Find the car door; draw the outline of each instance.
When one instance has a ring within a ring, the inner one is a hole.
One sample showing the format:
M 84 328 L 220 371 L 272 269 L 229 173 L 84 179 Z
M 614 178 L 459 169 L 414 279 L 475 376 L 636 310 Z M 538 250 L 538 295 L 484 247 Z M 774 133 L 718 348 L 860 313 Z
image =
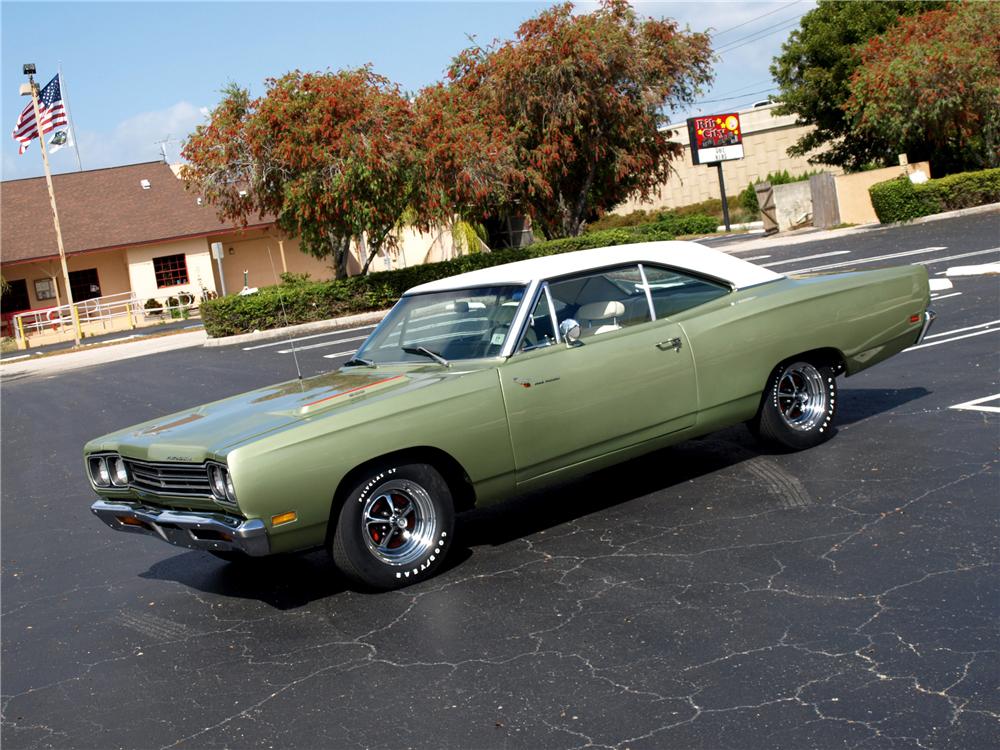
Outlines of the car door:
M 667 320 L 652 320 L 650 299 L 640 267 L 632 264 L 561 279 L 545 284 L 529 319 L 519 348 L 499 370 L 507 413 L 519 484 L 570 466 L 602 458 L 614 452 L 694 424 L 697 411 L 697 393 L 691 349 L 680 326 Z M 580 322 L 581 336 L 576 345 L 568 346 L 557 332 L 559 324 L 570 317 Z

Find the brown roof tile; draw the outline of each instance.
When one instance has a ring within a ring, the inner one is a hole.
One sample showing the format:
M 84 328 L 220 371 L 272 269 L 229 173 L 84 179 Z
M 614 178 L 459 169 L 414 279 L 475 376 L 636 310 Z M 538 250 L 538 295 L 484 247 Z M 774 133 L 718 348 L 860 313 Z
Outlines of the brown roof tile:
M 172 239 L 233 231 L 233 224 L 220 222 L 212 206 L 198 206 L 196 194 L 185 191 L 183 181 L 176 178 L 169 166 L 162 162 L 149 162 L 134 165 L 55 175 L 53 181 L 66 254 L 167 241 Z M 47 189 L 44 177 L 2 182 L 0 189 L 0 239 L 0 260 L 7 263 L 57 256 L 58 251 Z M 143 189 L 140 182 L 149 180 L 150 189 Z

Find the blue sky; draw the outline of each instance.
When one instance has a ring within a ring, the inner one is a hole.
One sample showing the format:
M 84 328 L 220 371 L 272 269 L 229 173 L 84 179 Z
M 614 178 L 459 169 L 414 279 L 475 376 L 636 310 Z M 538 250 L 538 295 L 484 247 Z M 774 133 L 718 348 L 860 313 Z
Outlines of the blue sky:
M 35 62 L 42 86 L 54 75 L 60 60 L 84 168 L 88 169 L 157 159 L 160 151 L 155 142 L 169 137 L 168 158 L 176 162 L 181 141 L 218 101 L 220 87 L 232 80 L 262 94 L 264 79 L 294 69 L 311 70 L 340 69 L 371 63 L 375 70 L 412 91 L 440 79 L 453 55 L 468 45 L 468 34 L 483 42 L 511 38 L 520 23 L 551 4 L 534 2 L 108 2 L 36 2 L 3 2 L 0 8 L 2 34 L 0 114 L 3 126 L 2 179 L 40 176 L 42 169 L 36 142 L 22 157 L 9 133 L 26 99 L 18 96 L 22 63 Z M 816 5 L 812 0 L 701 2 L 633 2 L 640 15 L 674 18 L 696 30 L 714 29 L 719 58 L 714 85 L 702 95 L 707 100 L 692 112 L 677 112 L 678 120 L 696 112 L 725 111 L 765 98 L 773 86 L 767 67 L 796 23 L 795 19 Z M 53 172 L 76 170 L 75 156 L 67 148 L 52 156 Z M 591 2 L 576 3 L 580 13 L 595 7 Z

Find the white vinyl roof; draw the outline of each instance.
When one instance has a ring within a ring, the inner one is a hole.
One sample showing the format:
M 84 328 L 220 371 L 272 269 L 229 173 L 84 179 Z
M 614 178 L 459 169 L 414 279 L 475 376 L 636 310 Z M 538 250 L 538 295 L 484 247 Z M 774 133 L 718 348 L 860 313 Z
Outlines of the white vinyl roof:
M 426 283 L 410 289 L 405 294 L 416 294 L 486 286 L 527 284 L 537 279 L 546 279 L 625 263 L 643 263 L 667 266 L 724 281 L 739 289 L 782 278 L 783 275 L 691 241 L 660 241 L 591 249 L 524 260 L 473 271 Z

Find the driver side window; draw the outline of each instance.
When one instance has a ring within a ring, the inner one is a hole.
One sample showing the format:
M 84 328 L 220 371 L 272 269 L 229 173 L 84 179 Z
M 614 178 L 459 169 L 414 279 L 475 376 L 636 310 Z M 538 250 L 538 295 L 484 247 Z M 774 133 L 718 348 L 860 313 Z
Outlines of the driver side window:
M 584 340 L 599 335 L 612 335 L 617 331 L 652 320 L 641 274 L 637 264 L 631 264 L 552 281 L 548 285 L 548 296 L 542 291 L 529 318 L 517 351 L 527 351 L 555 343 L 558 339 L 554 327 L 569 319 L 576 320 L 580 327 L 580 338 Z

